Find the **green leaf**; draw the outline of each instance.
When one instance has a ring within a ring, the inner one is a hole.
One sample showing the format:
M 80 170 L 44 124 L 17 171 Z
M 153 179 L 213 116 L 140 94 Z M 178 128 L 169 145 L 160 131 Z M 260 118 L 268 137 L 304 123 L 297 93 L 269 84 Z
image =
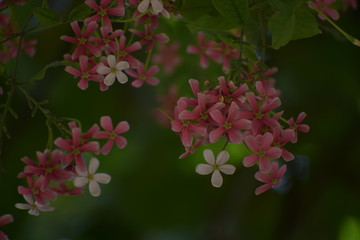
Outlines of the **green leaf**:
M 34 16 L 38 19 L 41 24 L 50 26 L 58 24 L 60 22 L 61 18 L 59 14 L 53 10 L 49 8 L 41 7 L 37 7 L 39 8 L 35 8 L 33 11 Z
M 316 18 L 310 11 L 312 11 L 304 4 L 302 5 L 298 6 L 296 10 L 296 20 L 294 32 L 292 37 L 291 40 L 295 40 L 305 38 L 311 37 L 320 33 L 322 32 L 318 29 L 318 24 Z
M 183 4 L 182 7 L 179 12 L 185 18 L 190 21 L 197 19 L 204 15 L 215 11 L 216 13 L 216 10 L 210 0 L 183 0 Z
M 281 0 L 270 0 L 269 2 L 271 6 L 276 13 L 272 15 L 269 21 L 269 26 L 272 33 L 272 46 L 274 49 L 278 49 L 281 47 L 286 45 L 290 40 L 294 40 L 311 37 L 321 32 L 318 28 L 318 24 L 315 18 L 308 7 L 304 1 L 300 0 L 292 0 L 286 1 L 286 3 Z
M 278 49 L 281 47 L 286 45 L 291 39 L 293 35 L 295 27 L 295 14 L 283 14 L 279 13 L 281 14 L 276 14 L 271 17 L 269 23 L 269 27 L 272 33 L 272 46 L 274 49 Z
M 46 65 L 43 69 L 33 76 L 31 80 L 33 81 L 34 80 L 39 80 L 44 78 L 47 70 L 48 68 L 53 67 L 63 66 L 67 65 L 67 61 L 65 60 L 61 60 L 63 61 L 55 61 L 50 63 Z
M 79 21 L 83 20 L 88 16 L 91 14 L 92 10 L 89 6 L 83 3 L 75 7 L 70 13 L 68 17 L 69 20 L 72 21 Z
M 213 4 L 218 11 L 225 17 L 232 22 L 236 24 L 237 24 L 237 26 L 241 25 L 245 25 L 248 20 L 249 16 L 249 4 L 248 0 L 212 0 Z
M 233 28 L 237 25 L 233 23 L 222 16 L 223 15 L 215 16 L 205 15 L 195 20 L 190 22 L 189 25 L 195 26 L 195 27 L 203 29 L 218 30 L 228 30 Z
M 259 57 L 255 50 L 257 48 L 253 47 L 253 49 L 251 46 L 247 45 L 243 45 L 242 48 L 242 55 L 244 56 L 252 62 L 257 62 L 259 59 Z

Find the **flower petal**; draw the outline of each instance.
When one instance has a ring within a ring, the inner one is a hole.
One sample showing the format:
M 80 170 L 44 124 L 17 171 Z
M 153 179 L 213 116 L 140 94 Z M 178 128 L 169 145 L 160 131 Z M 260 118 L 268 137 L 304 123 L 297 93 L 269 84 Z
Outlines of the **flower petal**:
M 92 180 L 91 180 L 89 184 L 89 191 L 92 196 L 96 197 L 100 196 L 101 192 L 100 186 L 99 185 L 96 181 Z
M 195 171 L 199 174 L 201 175 L 205 175 L 210 174 L 214 170 L 212 166 L 207 164 L 198 164 L 196 167 Z
M 236 168 L 236 167 L 230 164 L 226 164 L 219 166 L 219 170 L 224 173 L 228 175 L 232 175 L 235 172 Z
M 99 166 L 99 160 L 97 158 L 93 158 L 90 160 L 89 167 L 89 172 L 90 174 L 94 174 L 97 170 Z
M 229 160 L 230 156 L 230 154 L 226 151 L 224 151 L 226 150 L 222 151 L 217 155 L 216 164 L 221 165 L 222 165 Z
M 211 180 L 212 185 L 215 187 L 221 187 L 222 183 L 223 183 L 223 179 L 219 170 L 215 170 L 212 175 Z
M 203 153 L 204 158 L 206 161 L 207 162 L 211 165 L 214 165 L 215 163 L 215 158 L 213 153 L 212 150 L 208 149 L 205 149 Z
M 89 179 L 85 177 L 76 177 L 74 180 L 74 186 L 79 187 L 81 187 L 85 185 L 89 182 Z
M 94 180 L 100 183 L 104 184 L 108 184 L 111 180 L 111 176 L 105 173 L 98 173 L 94 175 Z
M 124 83 L 128 82 L 128 78 L 127 75 L 120 71 L 117 71 L 116 73 L 116 77 L 121 84 L 126 84 Z

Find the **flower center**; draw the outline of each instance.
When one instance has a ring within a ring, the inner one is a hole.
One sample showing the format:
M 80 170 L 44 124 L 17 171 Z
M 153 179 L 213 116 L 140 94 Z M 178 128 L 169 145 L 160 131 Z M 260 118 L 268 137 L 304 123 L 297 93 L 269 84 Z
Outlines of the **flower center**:
M 265 151 L 260 151 L 256 153 L 261 157 L 264 157 L 266 153 Z
M 209 115 L 205 113 L 201 113 L 200 117 L 201 115 L 201 119 L 206 120 L 207 119 Z
M 100 8 L 100 11 L 97 13 L 103 17 L 106 15 L 107 15 L 106 9 Z
M 190 122 L 190 120 L 183 120 L 182 122 L 183 126 L 189 126 Z
M 256 118 L 258 119 L 262 119 L 263 118 L 263 114 L 259 112 L 257 113 L 256 114 Z
M 87 41 L 87 39 L 85 38 L 78 38 L 79 42 L 79 44 L 85 44 Z
M 119 70 L 115 67 L 111 67 L 113 68 L 109 68 L 111 69 L 111 73 L 115 73 Z
M 230 122 L 225 122 L 224 125 L 223 125 L 225 129 L 231 129 L 232 127 L 232 123 Z

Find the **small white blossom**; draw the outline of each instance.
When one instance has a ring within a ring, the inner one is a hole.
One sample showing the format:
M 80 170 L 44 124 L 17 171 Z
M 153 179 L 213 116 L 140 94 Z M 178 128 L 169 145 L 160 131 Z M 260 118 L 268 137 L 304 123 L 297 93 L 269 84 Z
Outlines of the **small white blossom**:
M 205 159 L 208 164 L 198 164 L 196 167 L 195 171 L 200 174 L 203 175 L 207 175 L 211 173 L 212 173 L 211 182 L 214 187 L 221 187 L 222 183 L 223 183 L 223 179 L 220 172 L 222 172 L 228 175 L 230 175 L 234 173 L 236 169 L 234 165 L 228 164 L 224 164 L 229 160 L 230 156 L 227 151 L 223 151 L 219 153 L 215 162 L 215 158 L 213 153 L 211 149 L 208 149 L 204 150 L 203 155 Z
M 156 15 L 163 11 L 164 7 L 163 6 L 163 2 L 162 4 L 161 0 L 142 0 L 138 6 L 138 10 L 140 13 L 144 13 L 149 7 L 149 6 L 151 2 L 152 12 Z
M 97 168 L 98 170 L 99 164 L 99 160 L 93 157 L 90 161 L 89 166 L 89 170 L 81 171 L 78 169 L 76 169 L 79 176 L 74 179 L 74 185 L 77 187 L 81 187 L 87 184 L 89 184 L 89 191 L 92 196 L 96 197 L 100 196 L 101 191 L 100 187 L 98 183 L 106 184 L 110 182 L 111 178 L 111 176 L 105 173 L 96 173 Z
M 116 77 L 120 83 L 123 84 L 127 82 L 128 81 L 128 77 L 121 71 L 129 68 L 129 63 L 126 61 L 122 61 L 116 62 L 116 57 L 113 55 L 108 55 L 107 58 L 107 62 L 109 66 L 109 67 L 106 66 L 102 63 L 100 63 L 98 68 L 97 69 L 97 73 L 104 75 L 106 75 L 104 82 L 107 86 L 111 86 L 114 82 Z
M 24 199 L 28 202 L 26 204 L 24 203 L 16 203 L 15 206 L 16 208 L 24 210 L 30 210 L 27 212 L 31 215 L 38 216 L 40 213 L 40 211 L 44 211 L 42 212 L 48 211 L 52 211 L 56 208 L 53 207 L 41 205 L 36 201 L 35 202 L 32 195 L 25 194 L 24 196 L 23 194 Z

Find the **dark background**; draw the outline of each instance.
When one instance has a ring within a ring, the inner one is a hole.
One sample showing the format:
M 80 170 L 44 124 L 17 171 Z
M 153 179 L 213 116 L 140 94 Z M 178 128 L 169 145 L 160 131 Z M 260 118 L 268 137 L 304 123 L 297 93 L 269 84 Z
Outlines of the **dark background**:
M 177 159 L 183 150 L 179 137 L 168 128 L 160 127 L 152 116 L 151 111 L 158 106 L 156 96 L 165 94 L 168 87 L 174 84 L 178 86 L 181 95 L 189 95 L 188 78 L 214 81 L 221 74 L 220 67 L 213 63 L 206 71 L 198 66 L 198 56 L 186 54 L 186 45 L 197 41 L 180 20 L 163 22 L 163 29 L 168 32 L 171 39 L 181 43 L 182 63 L 172 75 L 158 74 L 161 84 L 155 87 L 145 86 L 139 89 L 115 83 L 107 92 L 100 92 L 94 83 L 84 92 L 76 86 L 77 81 L 63 71 L 62 67 L 49 70 L 45 78 L 28 87 L 31 94 L 38 100 L 49 99 L 48 108 L 57 116 L 77 118 L 81 121 L 85 130 L 98 121 L 102 115 L 110 115 L 115 123 L 126 119 L 132 129 L 124 135 L 128 141 L 128 146 L 122 150 L 115 149 L 106 157 L 100 157 L 101 165 L 99 171 L 109 173 L 113 180 L 107 185 L 102 185 L 102 195 L 97 198 L 91 197 L 86 190 L 84 195 L 58 198 L 50 204 L 56 208 L 54 212 L 43 213 L 37 218 L 13 207 L 15 203 L 25 201 L 17 192 L 17 186 L 25 184 L 24 180 L 15 178 L 24 166 L 20 159 L 25 156 L 35 159 L 35 152 L 44 150 L 47 140 L 47 131 L 44 117 L 39 113 L 32 119 L 24 97 L 19 92 L 15 95 L 13 108 L 19 113 L 19 119 L 8 118 L 7 124 L 12 136 L 4 145 L 1 160 L 5 170 L 0 175 L 0 214 L 11 213 L 16 221 L 1 228 L 13 240 L 65 240 L 75 239 L 90 240 L 121 239 L 172 240 L 212 239 L 216 240 L 255 239 L 328 239 L 351 240 L 360 239 L 360 193 L 359 189 L 360 149 L 359 130 L 360 94 L 360 48 L 353 45 L 336 33 L 327 32 L 309 39 L 294 41 L 277 51 L 269 51 L 267 65 L 278 67 L 277 86 L 282 92 L 282 108 L 285 112 L 284 117 L 289 118 L 303 111 L 309 114 L 305 121 L 312 130 L 307 134 L 300 134 L 298 143 L 288 147 L 297 157 L 289 164 L 285 184 L 276 191 L 272 190 L 255 197 L 254 190 L 261 184 L 254 179 L 255 168 L 243 168 L 241 164 L 242 150 L 232 145 L 230 162 L 238 167 L 234 175 L 224 177 L 224 184 L 219 190 L 210 185 L 210 176 L 201 176 L 194 172 L 196 164 L 203 161 L 202 154 L 203 146 L 196 154 L 182 160 Z M 38 39 L 37 53 L 33 59 L 21 54 L 19 76 L 24 82 L 49 62 L 62 59 L 62 55 L 70 51 L 70 45 L 60 40 L 59 36 L 72 34 L 70 27 L 66 25 L 27 36 Z M 346 13 L 342 12 L 338 24 L 354 36 L 360 37 L 359 11 L 350 10 Z M 53 3 L 52 7 L 66 13 L 71 1 L 62 4 Z M 19 18 L 23 19 L 33 5 L 16 9 Z M 332 29 L 330 25 L 322 22 L 323 27 Z M 216 152 L 221 146 L 210 147 Z

